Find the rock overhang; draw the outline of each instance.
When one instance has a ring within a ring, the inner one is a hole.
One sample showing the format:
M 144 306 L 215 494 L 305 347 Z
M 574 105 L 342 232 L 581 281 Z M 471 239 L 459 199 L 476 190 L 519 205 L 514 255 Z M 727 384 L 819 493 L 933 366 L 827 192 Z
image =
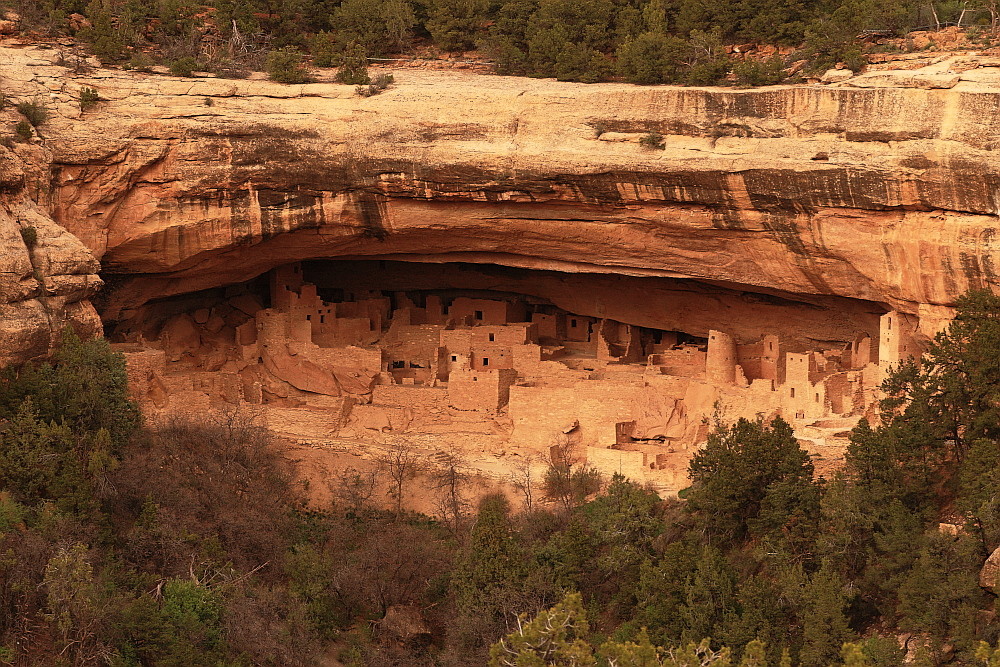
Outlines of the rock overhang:
M 149 300 L 242 281 L 287 262 L 319 258 L 380 258 L 438 262 L 465 261 L 570 273 L 671 277 L 739 288 L 750 294 L 781 293 L 798 302 L 840 297 L 918 315 L 927 334 L 946 320 L 955 297 L 967 288 L 994 285 L 997 162 L 994 152 L 1000 90 L 992 80 L 961 81 L 952 88 L 784 86 L 753 90 L 567 84 L 549 81 L 425 72 L 399 72 L 396 87 L 374 98 L 357 98 L 350 87 L 324 83 L 292 87 L 259 81 L 187 80 L 103 70 L 80 76 L 54 64 L 39 50 L 14 51 L 0 72 L 18 98 L 48 93 L 53 118 L 44 131 L 52 177 L 46 203 L 56 221 L 79 237 L 100 259 L 114 289 L 101 301 L 110 319 Z M 96 87 L 104 102 L 81 114 L 72 92 L 83 86 Z M 644 149 L 638 140 L 651 131 L 664 136 L 664 151 Z

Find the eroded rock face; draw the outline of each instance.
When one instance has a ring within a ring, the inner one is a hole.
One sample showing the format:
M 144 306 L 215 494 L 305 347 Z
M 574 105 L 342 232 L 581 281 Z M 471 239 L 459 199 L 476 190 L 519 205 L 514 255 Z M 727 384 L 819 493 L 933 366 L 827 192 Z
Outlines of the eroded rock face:
M 93 255 L 78 239 L 52 220 L 30 197 L 31 174 L 37 172 L 30 164 L 39 151 L 23 146 L 13 150 L 0 146 L 0 367 L 47 355 L 64 326 L 72 325 L 81 336 L 92 336 L 101 333 L 101 322 L 89 299 L 102 284 L 97 275 L 99 265 Z
M 379 258 L 434 262 L 477 262 L 554 271 L 674 277 L 781 295 L 855 298 L 919 316 L 923 333 L 933 332 L 946 319 L 956 296 L 968 288 L 995 284 L 997 191 L 1000 82 L 979 70 L 946 89 L 880 87 L 774 87 L 755 91 L 582 84 L 433 72 L 400 72 L 395 87 L 373 98 L 356 97 L 352 87 L 325 83 L 289 86 L 260 81 L 183 79 L 101 70 L 79 76 L 58 65 L 55 50 L 7 50 L 0 64 L 0 78 L 16 100 L 41 95 L 54 115 L 43 131 L 52 154 L 51 215 L 101 259 L 106 273 L 122 275 L 101 305 L 106 318 L 124 319 L 149 300 L 244 281 L 285 263 L 316 258 Z M 79 111 L 78 90 L 91 85 L 106 100 L 87 112 Z M 637 140 L 651 131 L 664 135 L 665 151 L 645 149 Z M 825 303 L 828 318 L 837 317 L 837 306 Z
M 1000 574 L 1000 549 L 997 549 L 988 557 L 980 571 L 979 582 L 980 586 L 985 589 L 992 592 L 996 592 L 996 588 Z

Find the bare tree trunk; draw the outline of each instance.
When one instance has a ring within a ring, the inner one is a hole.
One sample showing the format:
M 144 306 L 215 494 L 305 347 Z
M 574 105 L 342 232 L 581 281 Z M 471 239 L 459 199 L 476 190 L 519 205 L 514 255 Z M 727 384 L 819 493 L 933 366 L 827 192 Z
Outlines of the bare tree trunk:
M 391 480 L 389 495 L 394 500 L 395 510 L 395 515 L 397 519 L 402 515 L 402 504 L 405 484 L 416 475 L 418 464 L 416 454 L 408 443 L 398 442 L 391 445 L 389 451 L 379 459 L 380 464 L 384 466 Z
M 370 509 L 370 502 L 379 484 L 379 478 L 382 466 L 377 460 L 375 467 L 368 471 L 359 470 L 352 467 L 341 471 L 329 486 L 336 503 L 338 501 L 356 515 L 360 515 Z
M 524 499 L 525 509 L 526 513 L 531 511 L 533 504 L 535 485 L 535 480 L 532 473 L 532 465 L 534 461 L 534 456 L 530 456 L 516 463 L 510 476 L 512 486 L 520 492 Z
M 442 516 L 449 522 L 454 535 L 459 536 L 462 523 L 469 505 L 464 492 L 469 476 L 467 460 L 459 451 L 453 449 L 445 454 L 441 459 L 439 466 L 431 473 L 432 488 L 439 493 L 438 501 Z

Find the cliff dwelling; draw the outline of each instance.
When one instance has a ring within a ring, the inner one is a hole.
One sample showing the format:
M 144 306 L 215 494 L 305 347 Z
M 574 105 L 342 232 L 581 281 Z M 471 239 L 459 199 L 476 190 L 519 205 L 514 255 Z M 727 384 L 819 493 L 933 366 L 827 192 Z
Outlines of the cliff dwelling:
M 685 487 L 688 458 L 705 439 L 713 420 L 783 416 L 824 465 L 836 465 L 848 429 L 873 410 L 884 371 L 917 348 L 908 318 L 865 301 L 828 298 L 805 302 L 791 297 L 676 279 L 563 273 L 454 262 L 426 263 L 391 260 L 312 260 L 282 265 L 247 282 L 150 302 L 106 323 L 107 335 L 126 356 L 133 391 L 149 414 L 200 413 L 224 406 L 250 405 L 262 413 L 271 429 L 294 443 L 365 450 L 406 438 L 432 453 L 457 448 L 473 458 L 481 471 L 501 471 L 518 459 L 543 463 L 553 447 L 570 446 L 580 458 L 607 475 L 620 472 L 670 495 Z

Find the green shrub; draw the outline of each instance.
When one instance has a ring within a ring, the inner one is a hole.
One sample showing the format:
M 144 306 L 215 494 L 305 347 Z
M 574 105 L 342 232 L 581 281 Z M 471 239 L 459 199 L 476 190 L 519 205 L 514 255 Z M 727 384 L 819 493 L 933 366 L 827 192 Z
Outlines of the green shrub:
M 602 120 L 596 120 L 587 122 L 587 126 L 591 127 L 594 133 L 594 138 L 598 139 L 606 132 L 610 131 L 607 121 Z
M 233 79 L 246 79 L 249 75 L 251 71 L 247 64 L 235 59 L 224 58 L 213 63 L 212 71 L 217 74 L 220 78 Z
M 34 248 L 37 244 L 38 237 L 36 228 L 32 226 L 27 226 L 20 228 L 20 234 L 25 244 L 29 249 Z
M 366 85 L 372 82 L 367 71 L 367 58 L 364 47 L 357 43 L 351 43 L 343 55 L 340 68 L 337 73 L 336 80 L 341 83 L 347 84 Z
M 649 31 L 625 42 L 617 51 L 618 60 L 617 65 L 619 74 L 629 82 L 643 85 L 676 82 L 679 78 L 682 66 L 688 55 L 689 47 L 685 41 L 677 37 L 665 35 L 659 32 Z
M 37 127 L 45 123 L 49 117 L 48 111 L 43 104 L 36 100 L 30 101 L 26 101 L 22 102 L 17 105 L 17 111 L 24 116 L 27 121 L 32 127 Z
M 428 5 L 428 16 L 425 26 L 437 46 L 443 50 L 452 52 L 469 50 L 475 47 L 477 40 L 477 35 L 487 23 L 489 4 L 486 0 L 436 0 Z
M 140 72 L 150 72 L 154 64 L 154 60 L 148 55 L 141 51 L 137 51 L 132 56 L 130 60 L 122 66 L 126 69 L 133 70 Z
M 640 139 L 640 145 L 647 149 L 654 150 L 665 150 L 665 142 L 663 136 L 656 132 L 650 132 Z
M 730 69 L 730 63 L 727 57 L 723 56 L 697 63 L 689 69 L 686 78 L 686 84 L 698 86 L 722 85 Z
M 393 75 L 385 73 L 377 75 L 370 85 L 364 86 L 358 85 L 355 92 L 360 96 L 365 97 L 370 97 L 378 94 L 389 87 L 394 81 Z
M 774 56 L 766 61 L 748 60 L 733 65 L 733 73 L 739 85 L 753 87 L 778 84 L 785 80 L 784 63 L 780 57 Z
M 18 138 L 19 139 L 24 142 L 30 141 L 34 133 L 31 124 L 24 120 L 17 122 L 15 129 L 15 133 Z
M 720 85 L 728 74 L 731 67 L 731 62 L 726 54 L 721 39 L 721 31 L 718 27 L 710 31 L 692 30 L 688 42 L 689 46 L 688 69 L 684 81 L 690 85 Z
M 337 44 L 333 34 L 325 31 L 321 31 L 310 40 L 310 50 L 313 60 L 313 65 L 317 67 L 334 67 L 337 63 Z
M 484 43 L 483 48 L 493 62 L 495 73 L 502 75 L 523 75 L 529 70 L 527 55 L 523 49 L 519 48 L 509 36 L 492 37 Z
M 18 526 L 23 523 L 24 517 L 27 512 L 27 508 L 8 498 L 0 496 L 0 534 Z
M 181 77 L 191 77 L 196 70 L 201 66 L 199 62 L 195 57 L 187 56 L 172 61 L 169 65 L 169 70 L 171 75 Z
M 88 87 L 83 87 L 80 92 L 79 102 L 81 111 L 85 111 L 97 104 L 100 99 L 98 92 L 94 88 Z
M 303 62 L 303 55 L 293 47 L 286 47 L 269 53 L 266 62 L 266 70 L 270 79 L 277 82 L 289 84 L 295 84 L 306 83 L 312 80 Z
M 861 72 L 868 66 L 868 60 L 860 48 L 849 49 L 843 56 L 843 61 L 845 68 L 857 73 Z
M 342 52 L 347 45 L 353 42 L 361 44 L 369 55 L 382 55 L 391 51 L 403 51 L 409 43 L 412 28 L 417 24 L 413 3 L 408 0 L 343 0 L 335 11 L 329 25 L 337 27 L 329 40 L 335 43 L 336 52 Z M 430 12 L 432 3 L 427 3 L 420 8 Z

